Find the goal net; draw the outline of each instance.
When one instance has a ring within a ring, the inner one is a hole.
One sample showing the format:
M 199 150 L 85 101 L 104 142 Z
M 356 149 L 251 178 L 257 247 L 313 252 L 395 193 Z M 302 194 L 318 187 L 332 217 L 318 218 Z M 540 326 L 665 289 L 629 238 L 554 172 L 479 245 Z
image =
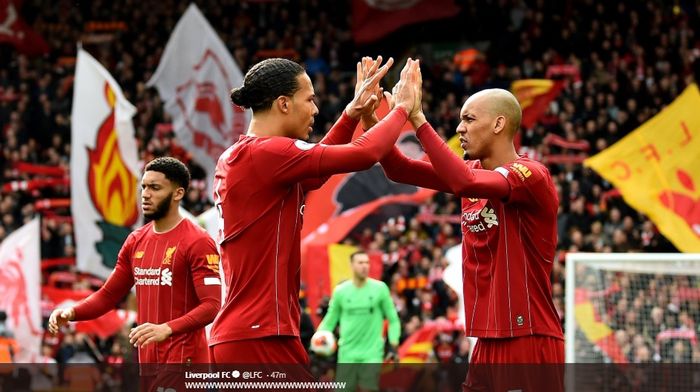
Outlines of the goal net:
M 700 254 L 631 254 L 571 253 L 566 256 L 566 307 L 565 319 L 566 363 L 700 363 L 700 346 L 698 342 L 698 328 L 700 324 Z

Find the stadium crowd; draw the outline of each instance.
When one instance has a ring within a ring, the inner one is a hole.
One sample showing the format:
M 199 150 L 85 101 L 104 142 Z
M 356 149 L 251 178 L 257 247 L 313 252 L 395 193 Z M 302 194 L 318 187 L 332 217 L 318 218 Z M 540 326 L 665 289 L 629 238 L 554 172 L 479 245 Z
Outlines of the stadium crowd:
M 486 87 L 510 88 L 512 80 L 550 77 L 552 68 L 570 66 L 577 71 L 560 75 L 566 86 L 537 124 L 522 131 L 521 150 L 548 164 L 560 195 L 558 256 L 552 277 L 554 301 L 564 322 L 564 253 L 569 252 L 655 252 L 676 250 L 646 217 L 627 206 L 606 181 L 581 164 L 582 156 L 591 156 L 619 140 L 668 105 L 689 84 L 700 79 L 700 38 L 692 26 L 700 26 L 700 5 L 696 2 L 602 2 L 597 1 L 559 2 L 508 0 L 480 2 L 473 0 L 456 1 L 463 10 L 454 19 L 406 27 L 375 44 L 360 48 L 352 43 L 350 4 L 316 0 L 263 2 L 230 0 L 197 2 L 243 71 L 263 58 L 282 56 L 301 62 L 313 79 L 320 111 L 312 138 L 317 141 L 329 129 L 353 94 L 355 62 L 363 55 L 422 58 L 425 112 L 434 128 L 446 139 L 454 135 L 459 108 L 468 95 Z M 51 51 L 40 57 L 21 56 L 10 45 L 0 45 L 0 87 L 0 169 L 2 185 L 38 177 L 17 168 L 17 163 L 58 166 L 68 173 L 70 158 L 70 117 L 76 42 L 80 42 L 111 72 L 139 113 L 133 118 L 142 163 L 157 156 L 172 155 L 189 164 L 195 179 L 183 205 L 195 216 L 212 206 L 205 193 L 205 174 L 175 138 L 158 92 L 145 86 L 157 66 L 169 34 L 189 2 L 64 2 L 46 8 L 37 0 L 24 2 L 23 15 L 48 43 Z M 450 195 L 438 194 L 405 215 L 390 218 L 379 227 L 351 233 L 346 242 L 384 253 L 384 280 L 389 286 L 402 322 L 402 340 L 428 320 L 457 317 L 457 295 L 441 279 L 447 263 L 444 251 L 461 242 L 459 219 L 423 220 L 426 214 L 456 218 L 460 213 L 460 200 Z M 700 323 L 700 310 L 687 288 L 698 286 L 694 278 L 630 277 L 625 275 L 605 276 L 613 290 L 595 298 L 628 362 L 700 360 L 695 334 Z M 0 240 L 39 213 L 41 218 L 42 259 L 70 258 L 76 255 L 69 207 L 42 204 L 41 200 L 70 198 L 68 182 L 31 190 L 2 189 L 0 196 Z M 69 332 L 58 337 L 45 336 L 42 352 L 48 361 L 96 360 L 86 352 L 92 339 L 108 363 L 135 362 L 125 331 L 105 340 Z M 432 361 L 467 363 L 468 341 L 461 333 L 438 334 Z M 454 50 L 477 45 L 481 54 L 467 70 L 453 60 L 454 51 L 444 56 L 425 42 L 461 42 Z M 70 263 L 44 268 L 44 279 L 57 272 L 68 272 L 78 277 L 73 284 L 82 287 L 91 285 Z M 694 331 L 668 344 L 658 344 L 659 333 L 679 330 Z M 602 356 L 593 345 L 580 348 Z M 550 143 L 552 134 L 568 143 Z M 95 26 L 92 22 L 123 22 Z

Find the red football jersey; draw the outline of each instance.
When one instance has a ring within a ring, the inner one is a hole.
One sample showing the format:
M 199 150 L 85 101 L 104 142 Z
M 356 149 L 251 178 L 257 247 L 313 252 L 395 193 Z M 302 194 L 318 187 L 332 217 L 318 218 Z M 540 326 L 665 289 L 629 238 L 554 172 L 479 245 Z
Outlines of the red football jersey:
M 326 146 L 283 137 L 261 137 L 241 136 L 239 141 L 222 154 L 217 164 L 214 191 L 215 203 L 223 220 L 218 227 L 223 228 L 219 239 L 227 293 L 221 310 L 214 322 L 209 341 L 210 345 L 231 341 L 278 335 L 299 336 L 300 305 L 298 299 L 300 284 L 300 237 L 304 207 L 304 192 L 300 181 L 305 178 L 319 177 L 319 162 Z
M 75 308 L 76 320 L 90 319 L 104 313 L 125 296 L 131 287 L 135 284 L 138 309 L 137 321 L 139 325 L 147 322 L 155 324 L 168 323 L 174 333 L 163 342 L 150 344 L 139 348 L 139 363 L 205 363 L 209 361 L 204 327 L 211 321 L 220 303 L 219 256 L 214 242 L 206 232 L 187 219 L 183 219 L 177 226 L 165 233 L 154 232 L 152 221 L 131 233 L 121 248 L 115 268 L 103 287 Z M 215 309 L 199 309 L 188 315 L 187 314 L 203 302 L 199 299 L 203 294 L 216 299 L 212 305 Z M 206 320 L 199 320 L 203 313 L 207 313 Z
M 508 200 L 462 198 L 462 222 L 463 282 L 466 332 L 469 336 L 484 337 L 512 337 L 530 335 L 547 335 L 563 339 L 561 326 L 552 299 L 550 277 L 557 240 L 557 221 L 558 197 L 549 172 L 541 163 L 522 157 L 506 165 L 495 169 L 509 181 L 511 190 Z M 478 160 L 466 163 L 473 168 L 482 169 Z

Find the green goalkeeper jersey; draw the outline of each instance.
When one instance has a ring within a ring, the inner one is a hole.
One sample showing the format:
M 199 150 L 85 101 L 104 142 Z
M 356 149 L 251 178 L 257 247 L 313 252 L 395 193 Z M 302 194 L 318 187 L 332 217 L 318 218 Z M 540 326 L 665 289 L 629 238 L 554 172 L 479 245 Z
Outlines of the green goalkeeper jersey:
M 383 334 L 383 322 L 386 318 L 389 322 L 388 337 L 390 344 L 397 345 L 400 337 L 400 322 L 388 288 L 384 282 L 368 278 L 362 287 L 356 287 L 352 280 L 345 281 L 336 287 L 330 301 L 328 312 L 319 326 L 319 330 L 333 331 L 340 322 L 340 336 L 338 344 L 338 363 L 379 363 L 383 361 L 385 340 Z

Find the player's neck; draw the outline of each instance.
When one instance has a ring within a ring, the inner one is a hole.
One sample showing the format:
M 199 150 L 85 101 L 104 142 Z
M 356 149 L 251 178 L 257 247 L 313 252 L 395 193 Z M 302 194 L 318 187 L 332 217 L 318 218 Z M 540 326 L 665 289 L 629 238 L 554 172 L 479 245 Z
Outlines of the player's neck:
M 493 153 L 489 156 L 481 159 L 481 165 L 483 169 L 489 170 L 493 170 L 498 167 L 502 166 L 519 158 L 515 150 L 514 145 L 510 144 L 498 148 L 498 147 L 494 149 Z
M 257 137 L 285 136 L 282 125 L 278 119 L 273 116 L 266 115 L 257 115 L 252 119 L 248 129 L 247 135 Z
M 170 212 L 164 217 L 160 219 L 154 221 L 154 231 L 158 233 L 164 233 L 169 231 L 176 227 L 184 218 L 180 214 L 177 209 Z
M 354 276 L 353 278 L 353 282 L 354 286 L 360 288 L 364 286 L 367 280 L 367 278 L 361 278 Z

